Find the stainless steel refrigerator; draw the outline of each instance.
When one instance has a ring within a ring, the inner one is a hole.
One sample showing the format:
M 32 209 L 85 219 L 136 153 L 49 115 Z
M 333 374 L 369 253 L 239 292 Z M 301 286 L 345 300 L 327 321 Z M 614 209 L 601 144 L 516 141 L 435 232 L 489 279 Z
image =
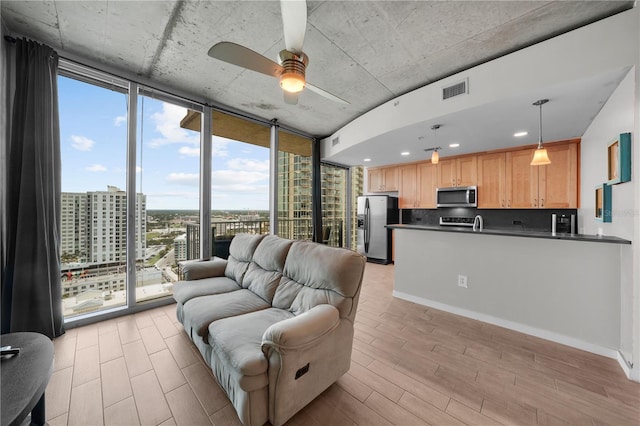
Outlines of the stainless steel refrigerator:
M 397 224 L 399 220 L 398 198 L 385 195 L 368 195 L 358 197 L 357 202 L 357 251 L 366 256 L 368 261 L 378 263 L 387 264 L 392 261 L 392 231 L 384 227 L 389 224 Z

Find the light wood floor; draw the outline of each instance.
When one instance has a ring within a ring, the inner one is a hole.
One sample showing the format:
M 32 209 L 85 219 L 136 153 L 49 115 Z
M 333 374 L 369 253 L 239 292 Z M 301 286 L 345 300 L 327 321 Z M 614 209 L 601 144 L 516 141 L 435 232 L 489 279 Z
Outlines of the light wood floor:
M 615 361 L 547 341 L 393 298 L 393 266 L 368 264 L 356 320 L 356 329 L 351 370 L 291 420 L 288 425 L 480 425 L 509 424 L 640 425 L 640 384 L 628 381 Z M 175 318 L 173 305 L 72 330 L 55 340 L 55 369 L 46 392 L 47 417 L 50 425 L 68 424 L 73 425 L 235 425 L 240 423 L 225 395 L 216 384 L 209 370 Z

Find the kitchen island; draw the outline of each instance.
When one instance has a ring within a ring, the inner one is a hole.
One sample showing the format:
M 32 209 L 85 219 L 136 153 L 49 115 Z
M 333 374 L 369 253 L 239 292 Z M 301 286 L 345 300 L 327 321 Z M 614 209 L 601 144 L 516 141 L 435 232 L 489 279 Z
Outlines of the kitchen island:
M 486 229 L 482 232 L 474 232 L 470 229 L 413 225 L 389 225 L 394 230 L 395 246 L 395 283 L 394 296 L 421 304 L 519 331 L 610 357 L 616 358 L 620 347 L 621 275 L 621 259 L 631 255 L 631 241 L 613 237 Z

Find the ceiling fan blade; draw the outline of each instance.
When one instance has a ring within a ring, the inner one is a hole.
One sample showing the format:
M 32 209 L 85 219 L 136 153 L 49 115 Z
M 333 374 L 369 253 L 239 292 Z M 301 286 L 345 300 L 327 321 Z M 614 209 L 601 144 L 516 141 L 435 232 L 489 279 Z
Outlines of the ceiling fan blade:
M 283 91 L 285 103 L 292 105 L 297 105 L 298 101 L 298 94 L 296 93 L 292 93 L 285 91 Z
M 280 1 L 286 50 L 292 51 L 296 53 L 301 53 L 303 46 L 307 22 L 307 7 L 306 0 L 282 0 Z
M 350 104 L 349 102 L 318 87 L 311 84 L 307 81 L 305 87 L 310 90 L 326 98 L 336 102 L 349 105 Z
M 208 55 L 216 59 L 257 72 L 276 77 L 280 77 L 283 68 L 275 62 L 252 50 L 238 44 L 230 42 L 219 42 L 209 49 Z

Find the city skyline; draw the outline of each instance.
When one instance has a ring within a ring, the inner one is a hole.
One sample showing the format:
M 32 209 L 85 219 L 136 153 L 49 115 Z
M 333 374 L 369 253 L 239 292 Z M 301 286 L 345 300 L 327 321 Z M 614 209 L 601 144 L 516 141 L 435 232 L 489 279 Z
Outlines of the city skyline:
M 126 187 L 126 171 L 127 107 L 125 94 L 64 77 L 59 77 L 60 134 L 62 161 L 62 192 L 104 191 L 109 186 Z M 146 193 L 148 210 L 199 210 L 199 133 L 179 127 L 180 120 L 186 115 L 188 109 L 139 95 L 138 110 L 138 144 L 136 156 L 136 192 Z M 268 210 L 269 149 L 214 136 L 212 140 L 212 210 Z

